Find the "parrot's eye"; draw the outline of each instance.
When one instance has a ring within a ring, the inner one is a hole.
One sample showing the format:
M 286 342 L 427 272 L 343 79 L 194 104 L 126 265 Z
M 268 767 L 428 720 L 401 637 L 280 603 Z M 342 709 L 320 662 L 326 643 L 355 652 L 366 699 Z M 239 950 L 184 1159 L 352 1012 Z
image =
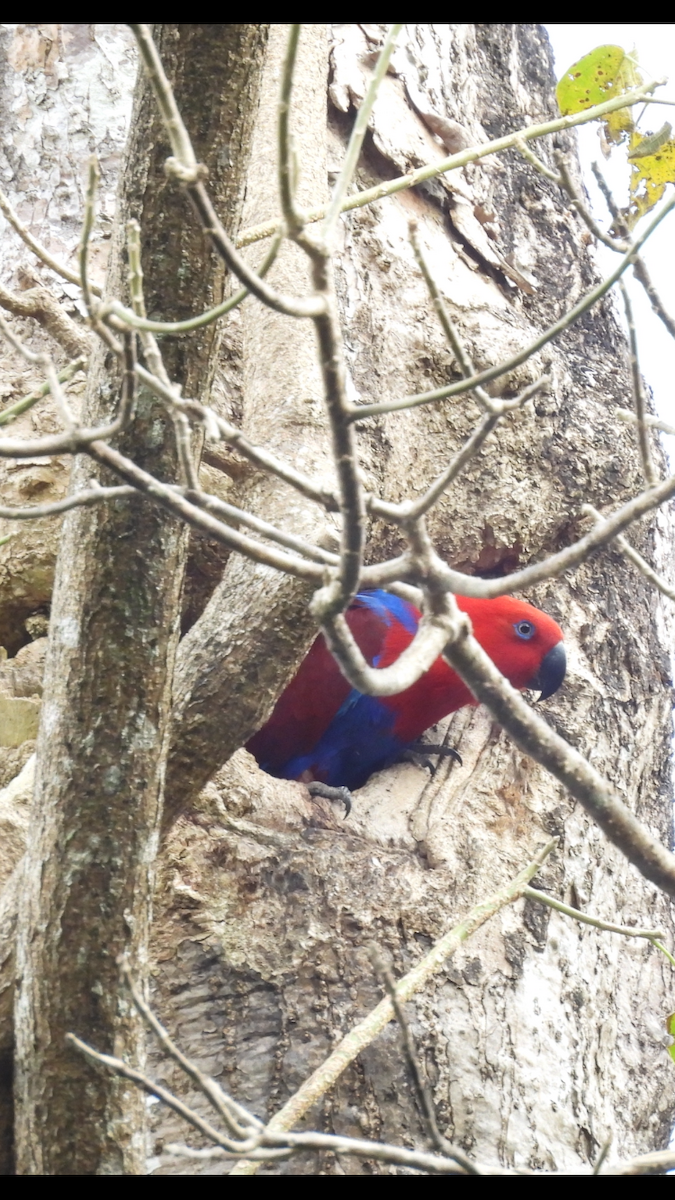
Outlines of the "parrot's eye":
M 530 640 L 534 635 L 536 631 L 535 626 L 531 621 L 525 620 L 517 622 L 514 626 L 517 636 L 524 640 Z

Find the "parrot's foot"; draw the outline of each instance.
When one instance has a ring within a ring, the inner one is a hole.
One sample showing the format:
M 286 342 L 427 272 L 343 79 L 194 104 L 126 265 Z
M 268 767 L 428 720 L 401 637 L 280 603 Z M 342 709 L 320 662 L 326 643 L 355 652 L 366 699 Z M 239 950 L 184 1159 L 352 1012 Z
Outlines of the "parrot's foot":
M 348 817 L 352 808 L 352 797 L 351 793 L 347 787 L 333 787 L 317 781 L 306 784 L 310 795 L 319 797 L 338 802 L 343 804 L 345 809 L 344 820 Z
M 457 761 L 459 765 L 463 765 L 461 756 L 453 747 L 435 744 L 416 742 L 409 745 L 402 756 L 402 761 L 409 761 L 433 771 L 433 765 L 427 756 L 431 755 L 445 757 L 451 757 Z

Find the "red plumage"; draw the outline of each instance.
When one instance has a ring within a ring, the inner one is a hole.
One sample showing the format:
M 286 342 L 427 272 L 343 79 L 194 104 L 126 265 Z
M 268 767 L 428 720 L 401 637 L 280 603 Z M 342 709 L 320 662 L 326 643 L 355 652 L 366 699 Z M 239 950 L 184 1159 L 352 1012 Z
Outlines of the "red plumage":
M 372 772 L 392 762 L 429 727 L 464 705 L 477 703 L 466 685 L 441 656 L 413 686 L 393 697 L 365 697 L 351 688 L 319 635 L 295 676 L 279 699 L 268 722 L 246 745 L 264 770 L 279 777 L 321 781 L 334 786 L 360 787 Z M 470 616 L 475 636 L 500 671 L 517 689 L 536 685 L 550 694 L 563 681 L 565 665 L 561 629 L 551 617 L 525 602 L 507 596 L 490 600 L 456 597 L 459 608 Z M 421 614 L 415 607 L 386 592 L 360 593 L 346 615 L 354 638 L 368 662 L 382 668 L 393 663 L 412 640 Z M 545 660 L 551 669 L 556 658 L 552 686 L 540 677 Z

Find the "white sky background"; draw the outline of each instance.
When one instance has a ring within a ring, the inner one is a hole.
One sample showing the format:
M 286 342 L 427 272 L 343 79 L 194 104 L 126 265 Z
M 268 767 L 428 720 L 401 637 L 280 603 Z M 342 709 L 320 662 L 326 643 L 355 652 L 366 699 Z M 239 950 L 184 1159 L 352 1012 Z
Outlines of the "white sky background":
M 590 24 L 546 24 L 553 48 L 558 79 L 578 59 L 598 46 L 608 44 L 617 45 L 629 52 L 635 48 L 644 80 L 669 77 L 670 83 L 655 94 L 675 101 L 675 24 Z M 631 295 L 637 328 L 641 372 L 653 391 L 656 410 L 665 421 L 675 424 L 675 343 L 653 312 L 640 285 L 634 281 L 630 270 L 625 277 Z M 587 188 L 592 198 L 594 214 L 604 228 L 608 228 L 607 209 L 590 171 L 590 163 L 597 160 L 621 207 L 627 204 L 629 170 L 624 146 L 615 148 L 609 161 L 603 158 L 598 137 L 598 126 L 594 123 L 578 128 L 579 147 Z M 641 252 L 653 281 L 668 311 L 675 317 L 675 214 L 671 214 L 657 230 Z M 641 131 L 657 131 L 668 119 L 675 129 L 675 108 L 651 106 L 640 124 Z M 616 255 L 600 244 L 596 250 L 603 272 L 608 273 L 616 264 Z M 665 442 L 672 458 L 675 453 L 675 439 L 668 437 Z M 671 192 L 672 185 L 667 185 L 666 196 Z

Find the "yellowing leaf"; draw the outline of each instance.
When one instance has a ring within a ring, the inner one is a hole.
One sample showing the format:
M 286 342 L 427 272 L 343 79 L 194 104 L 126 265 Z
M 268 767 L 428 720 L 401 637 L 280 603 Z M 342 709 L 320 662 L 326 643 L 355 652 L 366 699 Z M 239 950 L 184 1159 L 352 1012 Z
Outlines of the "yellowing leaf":
M 632 160 L 655 155 L 660 148 L 669 140 L 672 132 L 672 125 L 666 121 L 657 133 L 645 136 L 640 138 L 637 144 L 633 144 L 628 155 L 629 160 Z
M 630 229 L 634 226 L 640 218 L 652 209 L 662 197 L 667 183 L 675 183 L 675 141 L 666 141 L 652 154 L 644 154 L 644 142 L 649 140 L 641 137 L 637 132 L 632 132 L 630 139 L 629 157 L 631 165 L 630 194 L 630 204 L 627 218 Z M 636 149 L 640 151 L 639 156 L 633 158 L 633 153 Z
M 619 46 L 606 45 L 596 48 L 570 67 L 557 85 L 556 94 L 561 113 L 567 115 L 578 113 L 617 96 L 637 86 L 642 82 L 634 56 L 628 54 Z M 620 142 L 626 133 L 633 129 L 634 123 L 629 109 L 619 109 L 605 118 L 605 130 L 607 139 L 611 142 Z

